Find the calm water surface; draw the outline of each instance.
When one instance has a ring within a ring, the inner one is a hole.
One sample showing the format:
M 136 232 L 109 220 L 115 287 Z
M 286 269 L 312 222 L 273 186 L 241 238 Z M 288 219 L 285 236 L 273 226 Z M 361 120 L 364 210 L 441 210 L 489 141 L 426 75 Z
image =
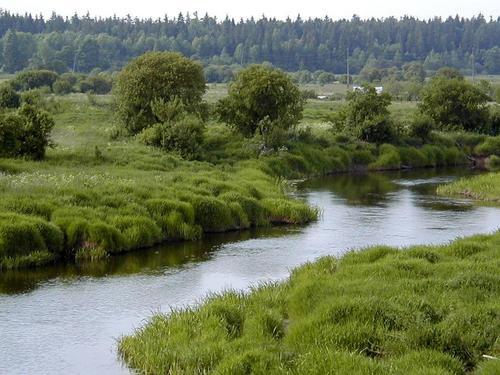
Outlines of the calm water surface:
M 130 373 L 117 358 L 115 350 L 116 339 L 142 325 L 152 313 L 195 303 L 208 293 L 231 288 L 246 289 L 252 284 L 284 279 L 291 268 L 325 255 L 339 255 L 349 249 L 378 244 L 401 246 L 424 243 L 444 243 L 459 236 L 492 232 L 500 227 L 500 209 L 493 207 L 473 206 L 469 201 L 435 197 L 435 186 L 470 172 L 444 171 L 420 171 L 361 175 L 342 175 L 308 181 L 300 185 L 295 194 L 323 209 L 319 222 L 303 227 L 288 227 L 211 236 L 199 242 L 171 244 L 155 249 L 127 254 L 99 264 L 60 266 L 39 270 L 0 273 L 0 374 L 125 374 Z

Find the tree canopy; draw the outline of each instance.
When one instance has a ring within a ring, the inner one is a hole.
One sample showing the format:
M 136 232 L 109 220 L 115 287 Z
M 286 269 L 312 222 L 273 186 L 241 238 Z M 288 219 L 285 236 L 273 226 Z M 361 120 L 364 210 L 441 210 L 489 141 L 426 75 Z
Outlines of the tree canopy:
M 201 65 L 177 53 L 165 52 L 148 52 L 129 63 L 120 73 L 117 78 L 114 92 L 117 108 L 117 115 L 124 126 L 130 133 L 135 134 L 161 120 L 155 114 L 152 108 L 152 103 L 157 100 L 168 102 L 176 98 L 180 100 L 187 112 L 198 112 L 206 86 Z
M 439 75 L 434 78 L 424 89 L 422 93 L 422 101 L 419 105 L 421 112 L 431 117 L 440 128 L 445 129 L 456 128 L 468 131 L 481 131 L 487 126 L 489 115 L 487 105 L 489 98 L 480 88 L 465 81 L 462 77 L 451 76 L 455 78 L 448 78 L 448 75 Z
M 130 60 L 148 51 L 174 51 L 203 61 L 204 65 L 227 66 L 232 64 L 245 65 L 267 62 L 287 71 L 307 70 L 311 71 L 322 70 L 335 73 L 344 73 L 348 54 L 352 74 L 358 74 L 364 67 L 381 69 L 416 61 L 422 63 L 425 69 L 434 71 L 444 66 L 450 66 L 461 69 L 470 69 L 473 55 L 476 71 L 494 74 L 500 73 L 500 18 L 487 20 L 481 15 L 470 18 L 451 17 L 422 20 L 411 17 L 361 20 L 357 15 L 349 19 L 334 20 L 330 18 L 303 19 L 299 16 L 295 19 L 280 20 L 265 17 L 236 20 L 229 18 L 221 20 L 207 15 L 200 17 L 196 14 L 180 14 L 174 17 L 140 19 L 129 17 L 92 18 L 88 15 L 67 18 L 54 14 L 49 18 L 28 14 L 20 15 L 0 10 L 0 33 L 2 48 L 0 56 L 5 71 L 12 72 L 27 68 L 45 68 L 62 72 L 72 70 L 87 72 L 95 68 L 103 70 L 119 70 Z
M 285 73 L 277 69 L 260 65 L 254 65 L 240 72 L 233 83 L 229 87 L 228 96 L 220 100 L 217 106 L 217 110 L 222 120 L 238 129 L 243 135 L 250 137 L 259 134 L 263 136 L 269 135 L 273 128 L 279 128 L 285 130 L 292 128 L 299 122 L 302 117 L 303 102 L 302 95 L 299 89 Z

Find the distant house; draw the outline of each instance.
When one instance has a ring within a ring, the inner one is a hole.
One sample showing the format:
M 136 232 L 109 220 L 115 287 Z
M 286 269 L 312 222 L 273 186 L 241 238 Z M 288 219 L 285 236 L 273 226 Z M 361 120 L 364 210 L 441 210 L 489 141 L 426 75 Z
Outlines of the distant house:
M 364 88 L 361 86 L 357 85 L 353 85 L 352 89 L 354 93 L 355 92 L 360 91 L 360 92 L 364 92 Z M 383 86 L 376 86 L 375 89 L 376 93 L 379 94 L 383 93 Z

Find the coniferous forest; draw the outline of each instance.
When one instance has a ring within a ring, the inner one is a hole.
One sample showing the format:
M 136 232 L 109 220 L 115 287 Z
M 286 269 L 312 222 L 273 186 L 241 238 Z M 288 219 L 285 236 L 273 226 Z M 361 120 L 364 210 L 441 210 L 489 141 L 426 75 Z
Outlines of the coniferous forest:
M 4 72 L 12 73 L 28 68 L 44 68 L 62 73 L 66 71 L 89 72 L 95 69 L 117 71 L 131 59 L 148 51 L 175 51 L 202 61 L 208 81 L 228 81 L 239 65 L 267 62 L 288 71 L 306 70 L 345 73 L 348 53 L 351 73 L 357 74 L 364 69 L 400 67 L 409 62 L 420 61 L 427 71 L 434 71 L 446 65 L 466 71 L 488 74 L 500 74 L 500 19 L 487 19 L 481 15 L 469 19 L 457 17 L 422 20 L 411 17 L 362 20 L 355 15 L 349 20 L 334 20 L 330 18 L 302 19 L 299 15 L 295 19 L 279 20 L 274 18 L 220 19 L 207 15 L 189 14 L 143 19 L 128 17 L 93 18 L 88 14 L 84 16 L 63 17 L 54 13 L 50 18 L 28 14 L 21 15 L 0 10 L 0 64 Z

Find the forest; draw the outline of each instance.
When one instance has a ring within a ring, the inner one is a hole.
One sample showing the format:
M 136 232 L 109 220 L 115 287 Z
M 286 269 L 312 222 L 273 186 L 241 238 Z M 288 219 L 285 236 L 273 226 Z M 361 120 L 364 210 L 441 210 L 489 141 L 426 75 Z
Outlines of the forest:
M 409 62 L 420 62 L 426 71 L 435 71 L 444 66 L 454 67 L 466 73 L 500 74 L 500 19 L 486 19 L 481 15 L 470 18 L 453 17 L 422 20 L 412 17 L 363 20 L 354 15 L 350 20 L 329 18 L 303 19 L 299 16 L 294 19 L 280 20 L 266 17 L 235 20 L 226 17 L 223 21 L 205 14 L 202 18 L 196 13 L 145 19 L 108 17 L 98 18 L 89 15 L 66 18 L 55 13 L 47 19 L 40 15 L 25 14 L 21 15 L 0 10 L 0 65 L 5 72 L 13 73 L 28 68 L 49 69 L 61 73 L 69 71 L 86 73 L 96 69 L 118 71 L 130 60 L 148 51 L 173 51 L 201 61 L 210 72 L 209 81 L 229 81 L 238 68 L 249 64 L 266 62 L 287 71 L 324 71 L 339 74 L 346 74 L 346 60 L 349 56 L 350 73 L 357 74 L 366 69 L 400 67 Z

